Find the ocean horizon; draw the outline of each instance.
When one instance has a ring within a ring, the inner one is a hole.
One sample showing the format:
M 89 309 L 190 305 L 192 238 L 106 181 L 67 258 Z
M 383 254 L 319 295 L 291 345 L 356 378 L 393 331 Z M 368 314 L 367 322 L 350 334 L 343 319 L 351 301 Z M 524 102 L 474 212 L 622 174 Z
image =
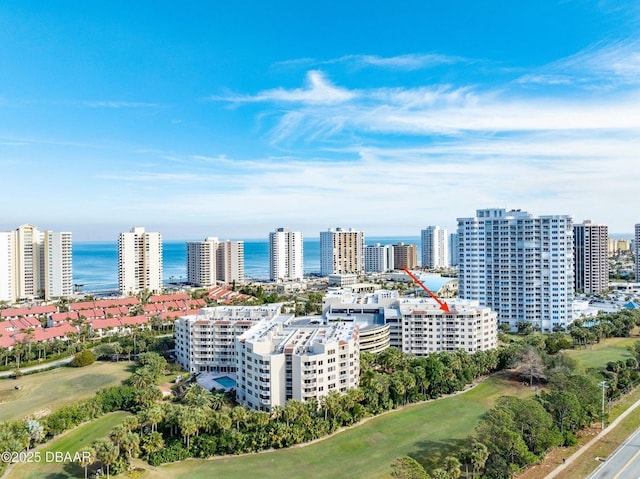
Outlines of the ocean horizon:
M 92 241 L 74 242 L 72 254 L 73 260 L 73 281 L 74 287 L 80 287 L 83 292 L 92 292 L 118 290 L 118 246 L 117 241 Z M 244 239 L 244 247 L 245 279 L 260 281 L 269 280 L 269 239 Z M 192 240 L 174 240 L 163 242 L 163 283 L 186 281 L 186 243 Z M 320 273 L 320 241 L 319 237 L 304 239 L 304 274 Z M 421 253 L 420 236 L 405 236 L 403 237 L 373 237 L 367 238 L 366 244 L 392 244 L 403 243 L 417 245 L 419 260 Z

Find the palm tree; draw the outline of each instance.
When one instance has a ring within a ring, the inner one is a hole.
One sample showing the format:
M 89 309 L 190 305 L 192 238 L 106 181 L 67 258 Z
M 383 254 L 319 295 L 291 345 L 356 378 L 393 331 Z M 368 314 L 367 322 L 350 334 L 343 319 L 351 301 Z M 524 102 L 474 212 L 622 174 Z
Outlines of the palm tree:
M 115 444 L 119 450 L 126 434 L 128 432 L 126 428 L 121 424 L 117 424 L 112 430 L 109 436 L 110 438 Z
M 247 409 L 242 406 L 236 406 L 231 409 L 231 419 L 235 422 L 237 431 L 240 431 L 240 423 L 245 421 L 247 417 Z
M 471 461 L 473 469 L 473 478 L 475 479 L 476 475 L 476 471 L 480 470 L 485 467 L 486 462 L 489 456 L 489 452 L 486 445 L 478 441 L 474 440 L 471 446 Z
M 210 407 L 212 403 L 212 396 L 211 392 L 204 388 L 200 384 L 194 383 L 189 385 L 183 397 L 183 402 L 189 406 L 193 406 L 201 408 Z
M 446 470 L 450 479 L 459 479 L 461 475 L 461 464 L 459 460 L 454 456 L 447 456 L 445 459 L 444 469 Z
M 38 360 L 46 359 L 46 352 L 47 346 L 44 342 L 40 342 L 36 344 L 36 349 L 38 352 Z
M 123 350 L 122 346 L 118 342 L 114 342 L 116 343 L 113 343 L 113 352 L 116 356 L 116 363 L 117 361 L 118 363 L 120 354 L 122 354 Z
M 142 367 L 135 370 L 135 371 L 128 380 L 130 385 L 139 390 L 144 390 L 154 385 L 155 381 L 153 376 L 150 370 L 146 367 Z
M 93 447 L 95 451 L 97 458 L 106 466 L 107 472 L 107 479 L 110 477 L 110 466 L 117 459 L 119 455 L 118 446 L 111 441 L 107 438 L 97 439 L 93 444 Z
M 151 404 L 144 408 L 139 411 L 138 416 L 141 424 L 147 424 L 151 426 L 151 431 L 153 432 L 157 431 L 157 424 L 163 420 L 165 413 L 164 409 L 158 404 Z
M 177 420 L 179 428 L 183 437 L 183 440 L 188 450 L 190 444 L 190 437 L 195 434 L 198 430 L 198 423 L 196 418 L 193 413 L 192 409 L 182 405 L 178 412 Z
M 84 468 L 85 479 L 87 479 L 87 470 L 89 465 L 93 464 L 95 456 L 95 452 L 93 448 L 89 447 L 84 447 L 78 451 L 80 456 L 79 465 Z
M 211 399 L 211 408 L 215 410 L 218 410 L 222 408 L 226 402 L 226 397 L 225 393 L 216 392 L 218 393 L 213 393 Z
M 148 457 L 154 453 L 159 451 L 163 449 L 165 444 L 162 434 L 158 432 L 152 432 L 144 436 L 141 441 L 141 448 Z
M 127 454 L 128 461 L 131 463 L 131 459 L 139 454 L 140 450 L 139 448 L 140 442 L 140 436 L 136 433 L 130 431 L 125 434 L 123 438 L 122 447 Z

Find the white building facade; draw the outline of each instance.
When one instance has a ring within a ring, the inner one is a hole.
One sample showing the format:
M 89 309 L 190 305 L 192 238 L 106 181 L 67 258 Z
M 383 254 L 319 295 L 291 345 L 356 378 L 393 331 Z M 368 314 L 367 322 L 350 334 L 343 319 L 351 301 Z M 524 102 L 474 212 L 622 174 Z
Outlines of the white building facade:
M 270 279 L 273 281 L 301 281 L 304 276 L 303 247 L 303 236 L 302 232 L 294 232 L 289 230 L 289 228 L 278 228 L 269 234 L 269 245 Z
M 45 267 L 44 284 L 45 299 L 68 297 L 72 295 L 73 291 L 72 256 L 72 234 L 69 232 L 59 232 L 45 231 L 43 244 L 44 246 L 44 263 Z
M 380 347 L 395 347 L 405 352 L 417 355 L 424 355 L 444 351 L 450 352 L 462 349 L 469 353 L 497 348 L 497 313 L 486 307 L 482 307 L 478 302 L 457 299 L 447 300 L 450 311 L 445 313 L 432 298 L 416 297 L 400 297 L 397 291 L 379 290 L 372 293 L 355 293 L 349 288 L 330 290 L 323 300 L 323 317 L 328 321 L 351 321 L 359 325 L 361 331 L 370 331 L 370 342 L 364 343 L 361 332 L 361 350 L 380 351 Z
M 421 231 L 422 265 L 423 268 L 445 268 L 450 266 L 449 247 L 449 240 L 448 231 L 438 226 L 430 226 Z
M 48 300 L 71 296 L 73 292 L 72 275 L 72 236 L 70 232 L 39 231 L 35 226 L 26 224 L 21 226 L 14 231 L 0 233 L 0 301 L 5 301 L 11 303 L 21 300 L 31 300 L 38 298 Z
M 609 286 L 608 226 L 594 224 L 586 219 L 582 224 L 574 224 L 574 237 L 575 291 L 593 294 L 597 294 L 607 290 Z
M 14 270 L 15 242 L 15 234 L 10 231 L 8 232 L 0 232 L 0 301 L 8 303 L 14 303 L 16 299 Z
M 217 250 L 219 243 L 218 238 L 213 237 L 209 237 L 202 241 L 186 242 L 187 256 L 187 282 L 198 287 L 211 287 L 217 285 Z
M 345 230 L 341 228 L 335 228 L 320 233 L 321 275 L 326 276 L 333 274 L 340 274 L 349 273 L 360 274 L 364 273 L 364 247 L 365 243 L 364 232 L 351 229 Z
M 244 241 L 225 240 L 220 242 L 217 248 L 217 277 L 218 281 L 228 284 L 237 283 L 244 283 Z
M 458 288 L 460 299 L 475 300 L 497 312 L 499 322 L 509 324 L 513 329 L 518 321 L 525 321 L 544 332 L 552 331 L 554 327 L 567 327 L 572 321 L 572 305 L 574 290 L 573 223 L 569 215 L 536 216 L 520 210 L 486 209 L 477 211 L 475 217 L 458 218 L 459 254 Z
M 380 273 L 389 271 L 394 269 L 394 252 L 393 245 L 382 245 L 379 243 L 372 245 L 366 245 L 364 248 L 364 268 L 366 273 Z
M 121 233 L 118 242 L 118 278 L 120 295 L 134 295 L 145 290 L 154 293 L 161 293 L 163 284 L 162 280 L 163 274 L 162 238 L 160 233 L 154 232 L 146 232 L 143 227 L 134 227 L 128 232 Z
M 258 323 L 239 337 L 236 343 L 237 361 L 237 400 L 248 407 L 269 412 L 275 406 L 284 406 L 288 400 L 294 399 L 300 401 L 319 400 L 333 391 L 341 393 L 358 386 L 360 372 L 358 327 L 352 323 L 336 323 L 324 325 L 295 322 L 293 318 L 280 317 Z
M 224 306 L 208 308 L 203 308 L 198 314 L 180 317 L 175 323 L 176 359 L 183 369 L 193 373 L 210 372 L 227 372 L 232 373 L 236 371 L 235 339 L 261 320 L 277 318 L 281 315 L 281 303 L 261 306 Z

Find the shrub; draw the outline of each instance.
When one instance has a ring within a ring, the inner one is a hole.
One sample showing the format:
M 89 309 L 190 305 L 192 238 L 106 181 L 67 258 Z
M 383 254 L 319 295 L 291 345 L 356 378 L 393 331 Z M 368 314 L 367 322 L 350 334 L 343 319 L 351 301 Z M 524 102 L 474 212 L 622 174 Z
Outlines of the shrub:
M 70 363 L 72 367 L 83 367 L 91 364 L 95 362 L 96 358 L 94 354 L 88 349 L 85 349 L 75 354 L 73 361 Z

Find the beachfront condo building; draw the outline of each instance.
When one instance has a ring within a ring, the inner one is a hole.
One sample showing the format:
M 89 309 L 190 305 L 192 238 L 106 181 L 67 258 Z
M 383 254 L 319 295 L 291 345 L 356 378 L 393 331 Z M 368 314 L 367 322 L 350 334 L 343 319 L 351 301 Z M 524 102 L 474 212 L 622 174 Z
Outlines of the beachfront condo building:
M 364 232 L 351 229 L 346 230 L 341 228 L 335 228 L 320 233 L 321 276 L 327 276 L 333 274 L 362 274 L 364 271 Z
M 590 220 L 586 220 L 581 224 L 574 224 L 574 239 L 575 291 L 591 294 L 598 294 L 608 289 L 609 275 L 608 242 L 608 226 L 593 224 Z
M 118 242 L 118 281 L 120 294 L 130 296 L 145 291 L 153 293 L 161 293 L 163 286 L 163 252 L 161 234 L 156 232 L 146 232 L 143 227 L 133 227 L 130 231 L 121 233 Z
M 438 268 L 445 268 L 450 266 L 449 243 L 449 238 L 448 231 L 438 226 L 429 226 L 421 232 L 421 242 L 422 254 L 421 263 L 422 267 L 431 269 Z
M 280 227 L 269 234 L 269 253 L 270 279 L 273 281 L 301 281 L 304 276 L 303 247 L 303 233 L 291 231 L 287 228 Z
M 371 245 L 366 245 L 364 249 L 364 262 L 365 272 L 370 273 L 381 273 L 393 270 L 394 268 L 394 252 L 393 245 L 382 245 L 379 243 Z
M 25 224 L 12 231 L 0 233 L 0 301 L 11 303 L 22 300 L 32 300 L 38 298 L 49 300 L 69 296 L 73 293 L 72 276 L 72 236 L 70 232 L 39 231 L 34 225 Z
M 544 332 L 549 332 L 558 327 L 566 328 L 573 321 L 572 308 L 574 289 L 573 220 L 569 215 L 535 216 L 525 211 L 498 209 L 478 209 L 475 217 L 458 218 L 459 252 L 459 271 L 458 278 L 459 298 L 474 300 L 498 313 L 498 320 L 515 328 L 518 321 L 530 322 L 534 327 Z
M 187 242 L 187 281 L 194 286 L 203 287 L 210 287 L 220 283 L 242 283 L 244 279 L 244 242 L 228 240 L 221 241 L 216 237 L 208 237 L 203 241 Z
M 13 232 L 9 231 L 10 232 L 0 232 L 0 302 L 4 302 L 8 304 L 14 303 L 16 299 L 14 287 L 15 287 L 14 268 L 15 241 Z
M 217 249 L 217 277 L 218 281 L 227 284 L 244 283 L 245 278 L 244 273 L 244 241 L 225 240 L 220 242 Z
M 409 269 L 413 269 L 417 268 L 418 264 L 417 257 L 417 245 L 406 245 L 403 243 L 399 243 L 392 246 L 393 250 L 394 269 L 400 269 L 404 267 Z
M 199 287 L 211 287 L 217 285 L 217 248 L 220 243 L 216 237 L 209 237 L 202 241 L 186 242 L 187 256 L 187 282 L 192 285 Z

